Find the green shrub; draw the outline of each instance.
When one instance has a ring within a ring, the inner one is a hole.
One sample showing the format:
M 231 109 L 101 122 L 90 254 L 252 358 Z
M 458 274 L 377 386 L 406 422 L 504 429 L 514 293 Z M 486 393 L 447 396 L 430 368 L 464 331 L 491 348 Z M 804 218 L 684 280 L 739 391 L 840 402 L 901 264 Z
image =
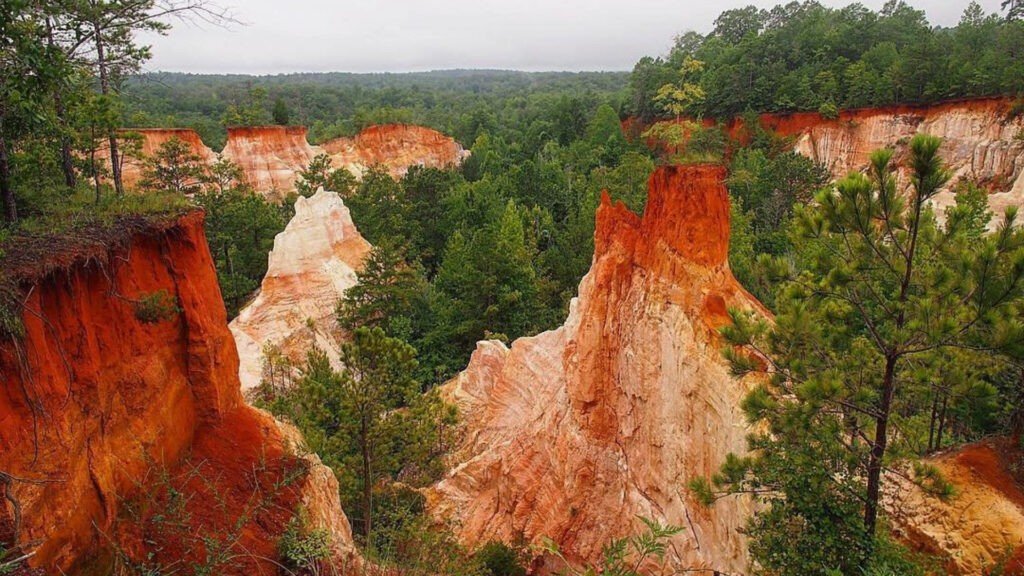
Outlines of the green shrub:
M 1006 121 L 1013 121 L 1019 117 L 1024 116 L 1024 98 L 1018 98 L 1011 104 L 1010 108 L 1007 113 L 1006 117 Z
M 134 302 L 135 314 L 137 319 L 146 324 L 154 324 L 171 319 L 181 312 L 177 305 L 177 299 L 165 289 L 161 289 L 154 292 L 144 295 L 138 300 Z
M 516 549 L 501 541 L 490 541 L 479 549 L 474 556 L 484 569 L 485 576 L 525 576 L 527 571 L 524 565 L 522 549 Z
M 839 117 L 839 111 L 836 105 L 833 102 L 829 101 L 821 104 L 818 110 L 818 112 L 823 119 L 834 120 Z
M 955 488 L 942 474 L 940 470 L 933 464 L 918 461 L 913 463 L 913 472 L 914 482 L 923 490 L 929 494 L 945 500 L 951 497 L 955 494 Z
M 316 571 L 321 564 L 329 559 L 331 554 L 329 531 L 322 529 L 309 529 L 307 516 L 305 509 L 300 509 L 296 515 L 291 519 L 279 542 L 279 550 L 284 562 L 292 568 L 307 571 Z
M 665 555 L 671 538 L 683 531 L 683 527 L 661 524 L 655 520 L 639 517 L 647 529 L 632 536 L 609 541 L 603 547 L 600 561 L 595 564 L 578 567 L 568 561 L 561 551 L 557 543 L 546 537 L 540 548 L 544 552 L 560 560 L 566 566 L 562 574 L 566 576 L 595 576 L 599 574 L 609 574 L 617 576 L 641 576 L 640 570 L 644 569 L 644 573 L 666 573 Z M 656 565 L 656 570 L 647 569 L 648 565 Z

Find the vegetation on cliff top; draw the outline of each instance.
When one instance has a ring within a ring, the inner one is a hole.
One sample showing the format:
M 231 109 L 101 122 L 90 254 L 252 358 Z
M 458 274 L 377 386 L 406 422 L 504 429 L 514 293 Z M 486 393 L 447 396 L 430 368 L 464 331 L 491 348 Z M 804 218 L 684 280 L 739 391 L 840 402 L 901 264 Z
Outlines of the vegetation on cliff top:
M 678 85 L 684 76 L 705 95 L 681 111 L 689 116 L 727 118 L 749 111 L 764 112 L 820 111 L 827 116 L 842 108 L 937 102 L 945 99 L 1024 94 L 1024 61 L 1019 50 L 1024 43 L 1024 24 L 1018 4 L 1004 2 L 1005 15 L 986 14 L 975 1 L 967 6 L 957 27 L 945 28 L 929 25 L 924 12 L 900 0 L 889 0 L 877 13 L 858 3 L 835 9 L 811 0 L 789 2 L 767 10 L 751 6 L 722 12 L 709 35 L 689 31 L 677 36 L 667 56 L 642 58 L 636 65 L 630 79 L 630 97 L 622 112 L 646 121 L 680 114 L 664 105 L 664 86 Z M 699 71 L 686 64 L 693 61 L 703 64 Z

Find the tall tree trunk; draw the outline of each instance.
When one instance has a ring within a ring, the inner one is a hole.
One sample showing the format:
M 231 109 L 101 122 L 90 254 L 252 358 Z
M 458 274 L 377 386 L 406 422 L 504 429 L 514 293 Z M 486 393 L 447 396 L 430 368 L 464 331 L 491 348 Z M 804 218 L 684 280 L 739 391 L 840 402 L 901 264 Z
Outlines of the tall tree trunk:
M 869 539 L 874 536 L 877 523 L 883 461 L 887 445 L 888 420 L 892 407 L 895 389 L 895 369 L 898 356 L 891 352 L 887 357 L 882 385 L 882 398 L 876 418 L 875 434 L 869 459 L 867 491 L 864 518 L 864 526 L 866 534 Z
M 947 419 L 948 395 L 943 395 L 942 403 L 939 415 L 939 423 L 936 441 L 936 450 L 941 449 L 944 432 Z
M 15 201 L 13 187 L 11 182 L 7 143 L 6 138 L 0 134 L 0 199 L 2 199 L 4 218 L 7 222 L 15 222 L 18 218 L 17 207 Z M 2 120 L 0 120 L 0 129 L 2 129 Z
M 54 102 L 56 115 L 61 128 L 61 165 L 64 176 L 65 184 L 69 191 L 74 191 L 77 185 L 77 177 L 74 166 L 71 141 L 67 134 L 66 112 L 59 92 L 54 92 Z
M 1011 415 L 1010 427 L 1012 436 L 1019 442 L 1021 437 L 1024 432 L 1024 368 L 1020 369 L 1017 393 L 1017 400 L 1014 411 Z
M 77 179 L 74 168 L 70 139 L 67 132 L 68 128 L 66 117 L 66 112 L 61 93 L 61 86 L 57 85 L 54 89 L 53 97 L 55 114 L 60 131 L 61 163 L 65 184 L 70 191 L 74 191 L 77 183 Z M 51 19 L 46 17 L 47 42 L 51 51 L 56 50 Z
M 864 530 L 869 542 L 873 543 L 877 525 L 881 486 L 881 476 L 887 444 L 888 422 L 892 411 L 896 385 L 896 366 L 902 354 L 897 343 L 885 351 L 886 363 L 881 388 L 881 400 L 875 418 L 875 434 L 869 459 L 866 500 L 864 512 Z M 918 189 L 914 199 L 914 214 L 911 224 L 909 244 L 905 252 L 904 261 L 905 267 L 897 301 L 899 310 L 895 323 L 896 333 L 901 332 L 906 324 L 906 303 L 908 299 L 913 278 L 918 236 L 920 231 L 921 214 L 925 199 Z
M 94 23 L 95 43 L 101 95 L 108 96 L 110 92 L 110 85 L 109 74 L 105 57 L 105 47 L 101 29 L 98 23 Z M 108 130 L 108 137 L 112 174 L 115 191 L 120 197 L 124 192 L 116 132 L 111 126 Z
M 363 499 L 364 517 L 363 521 L 365 542 L 367 546 L 371 546 L 372 518 L 372 490 L 371 459 L 369 446 L 368 427 L 365 414 L 363 417 L 363 430 L 361 452 L 362 450 L 363 480 Z
M 938 404 L 938 396 L 939 392 L 937 387 L 933 387 L 932 401 L 930 413 L 929 434 L 927 448 L 927 452 L 931 453 L 934 449 L 934 439 L 937 420 Z
M 95 191 L 95 204 L 98 206 L 101 200 L 101 192 L 102 192 L 100 176 L 96 161 L 96 145 L 95 143 L 96 139 L 95 132 L 94 129 L 91 133 L 91 140 L 93 143 L 90 153 L 90 163 L 92 171 Z

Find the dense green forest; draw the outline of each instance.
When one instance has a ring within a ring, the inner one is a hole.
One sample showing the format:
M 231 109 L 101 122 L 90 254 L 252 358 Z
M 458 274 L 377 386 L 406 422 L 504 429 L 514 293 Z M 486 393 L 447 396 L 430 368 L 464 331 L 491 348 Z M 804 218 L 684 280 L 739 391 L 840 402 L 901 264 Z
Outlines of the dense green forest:
M 877 12 L 856 4 L 836 10 L 813 2 L 726 11 L 707 35 L 683 33 L 664 57 L 643 58 L 631 73 L 529 73 L 498 71 L 451 71 L 414 74 L 297 74 L 262 77 L 137 73 L 149 52 L 135 40 L 138 32 L 168 27 L 150 14 L 153 2 L 82 3 L 53 0 L 4 2 L 0 71 L 0 180 L 5 224 L 0 229 L 0 258 L 14 258 L 30 243 L 60 246 L 59 238 L 101 241 L 132 217 L 168 218 L 200 205 L 207 212 L 207 235 L 229 312 L 234 314 L 260 284 L 272 240 L 291 218 L 293 196 L 278 206 L 253 193 L 229 161 L 206 167 L 181 144 L 170 142 L 146 165 L 147 194 L 127 195 L 120 183 L 118 153 L 133 145 L 118 129 L 128 126 L 194 127 L 214 149 L 223 142 L 226 125 L 308 124 L 314 141 L 355 132 L 369 124 L 396 121 L 424 124 L 449 133 L 473 152 L 463 166 L 443 170 L 416 168 L 399 180 L 373 169 L 359 181 L 319 158 L 304 172 L 296 194 L 309 194 L 323 183 L 343 196 L 360 231 L 374 246 L 357 285 L 337 305 L 338 324 L 351 333 L 340 372 L 316 349 L 287 382 L 262 389 L 259 403 L 299 426 L 312 449 L 334 468 L 359 542 L 367 556 L 418 573 L 522 575 L 523 550 L 496 543 L 473 555 L 427 521 L 419 488 L 437 480 L 455 416 L 431 391 L 464 366 L 478 339 L 510 340 L 558 326 L 593 255 L 594 212 L 603 188 L 639 213 L 646 202 L 646 180 L 659 163 L 711 162 L 726 165 L 732 206 L 731 266 L 738 279 L 777 315 L 773 325 L 738 313 L 724 334 L 735 347 L 728 357 L 737 376 L 767 368 L 744 350 L 769 360 L 767 380 L 743 404 L 752 422 L 775 434 L 751 435 L 756 457 L 731 457 L 720 473 L 687 486 L 710 506 L 719 498 L 752 493 L 764 504 L 748 526 L 754 557 L 764 574 L 919 574 L 930 563 L 891 541 L 877 503 L 884 468 L 989 436 L 1021 435 L 1024 386 L 1021 377 L 1024 243 L 1015 214 L 989 215 L 983 189 L 963 181 L 951 212 L 937 216 L 926 202 L 949 179 L 931 138 L 914 139 L 906 167 L 915 177 L 905 196 L 894 193 L 896 159 L 885 150 L 873 156 L 871 171 L 834 182 L 822 167 L 792 151 L 792 142 L 753 127 L 748 142 L 732 142 L 718 126 L 693 129 L 667 153 L 624 138 L 622 118 L 719 117 L 768 111 L 817 110 L 832 116 L 839 108 L 1024 92 L 1024 30 L 1019 2 L 988 16 L 972 3 L 956 28 L 935 28 L 915 8 L 894 0 Z M 286 559 L 301 573 L 321 550 L 314 535 L 297 530 L 281 536 Z M 18 298 L 0 269 L 0 338 L 18 337 Z M 914 475 L 931 491 L 948 497 L 943 479 L 924 466 Z M 98 148 L 114 147 L 114 163 L 97 161 Z M 648 545 L 672 531 L 652 526 Z M 1006 218 L 994 233 L 985 228 L 992 218 Z
M 226 136 L 224 126 L 278 123 L 308 126 L 313 143 L 339 136 L 352 135 L 368 125 L 392 122 L 421 124 L 444 132 L 469 146 L 483 130 L 492 133 L 511 126 L 524 127 L 541 120 L 563 115 L 567 121 L 583 122 L 582 118 L 593 112 L 596 102 L 609 101 L 618 110 L 626 98 L 627 72 L 531 72 L 471 70 L 396 74 L 309 73 L 268 76 L 199 75 L 170 73 L 154 73 L 135 76 L 127 81 L 123 91 L 125 124 L 135 127 L 185 127 L 197 130 L 209 146 L 219 150 Z M 565 143 L 569 134 L 553 134 Z
M 903 1 L 889 0 L 880 11 L 873 11 L 858 3 L 834 9 L 813 1 L 792 2 L 769 9 L 750 7 L 725 11 L 718 17 L 710 34 L 686 32 L 677 37 L 666 57 L 645 57 L 638 62 L 630 79 L 631 95 L 623 112 L 646 120 L 673 115 L 665 108 L 666 98 L 658 93 L 666 85 L 689 83 L 699 86 L 702 98 L 686 106 L 686 114 L 723 119 L 751 110 L 759 112 L 816 111 L 834 115 L 837 109 L 904 103 L 924 103 L 956 98 L 1024 93 L 1024 26 L 1016 3 L 1004 1 L 1004 13 L 986 14 L 976 2 L 966 6 L 958 26 L 947 28 L 930 25 L 924 12 Z M 687 71 L 685 64 L 690 58 L 704 64 L 699 72 Z

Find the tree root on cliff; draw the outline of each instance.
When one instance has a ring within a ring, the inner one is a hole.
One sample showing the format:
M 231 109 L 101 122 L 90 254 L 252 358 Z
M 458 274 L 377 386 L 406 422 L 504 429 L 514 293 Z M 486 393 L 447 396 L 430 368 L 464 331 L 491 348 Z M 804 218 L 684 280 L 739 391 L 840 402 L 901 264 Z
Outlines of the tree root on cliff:
M 21 483 L 38 485 L 59 482 L 63 480 L 53 479 L 35 479 L 19 477 L 0 470 L 0 495 L 6 503 L 0 511 L 0 529 L 8 527 L 4 524 L 10 523 L 9 529 L 10 535 L 0 531 L 0 544 L 15 545 L 20 530 L 23 517 L 20 501 L 13 495 L 12 488 L 14 483 Z M 8 520 L 7 503 L 11 509 L 11 516 Z

